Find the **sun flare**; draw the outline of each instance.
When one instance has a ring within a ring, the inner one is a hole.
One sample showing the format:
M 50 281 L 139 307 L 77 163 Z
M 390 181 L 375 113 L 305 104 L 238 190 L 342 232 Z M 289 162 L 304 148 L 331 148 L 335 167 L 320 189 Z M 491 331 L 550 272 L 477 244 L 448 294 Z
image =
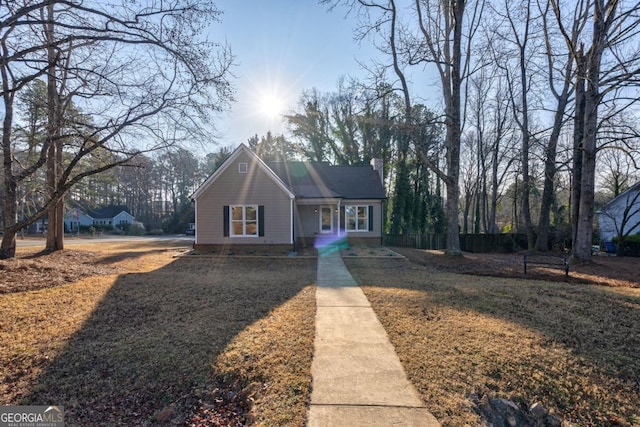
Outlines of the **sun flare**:
M 275 93 L 263 93 L 259 100 L 259 110 L 261 114 L 270 119 L 275 119 L 281 116 L 283 112 L 285 107 L 285 103 L 282 97 Z

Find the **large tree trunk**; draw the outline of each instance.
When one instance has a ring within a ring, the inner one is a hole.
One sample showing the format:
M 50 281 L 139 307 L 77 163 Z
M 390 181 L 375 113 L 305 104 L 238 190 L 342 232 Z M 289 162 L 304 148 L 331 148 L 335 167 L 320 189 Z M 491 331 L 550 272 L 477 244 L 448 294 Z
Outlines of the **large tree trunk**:
M 575 90 L 575 110 L 573 144 L 572 171 L 570 218 L 572 234 L 572 253 L 576 244 L 581 190 L 582 172 L 582 159 L 583 153 L 582 148 L 584 136 L 585 102 L 585 59 L 581 48 L 576 58 L 577 72 L 577 78 Z
M 492 153 L 491 176 L 491 193 L 490 208 L 489 227 L 488 231 L 490 234 L 499 233 L 496 221 L 496 217 L 497 205 L 499 182 L 498 181 L 498 159 L 499 155 L 498 151 L 499 145 L 495 143 L 495 148 Z
M 538 232 L 535 247 L 537 251 L 547 251 L 549 247 L 549 233 L 551 208 L 553 203 L 554 197 L 555 178 L 556 168 L 555 164 L 556 156 L 557 139 L 552 136 L 549 141 L 546 151 L 545 166 L 545 175 L 538 227 Z
M 476 235 L 480 233 L 481 216 L 481 210 L 480 206 L 481 200 L 481 192 L 477 189 L 475 193 L 474 208 L 474 220 L 473 231 Z M 481 185 L 478 181 L 478 187 Z
M 573 256 L 581 261 L 586 262 L 591 261 L 592 249 L 593 224 L 594 208 L 595 180 L 596 160 L 596 138 L 597 116 L 597 83 L 590 81 L 587 83 L 588 89 L 585 100 L 585 136 L 583 140 L 582 153 L 582 171 L 580 185 L 580 201 L 578 205 L 578 218 L 576 234 L 576 238 L 573 248 Z M 593 65 L 588 75 L 592 78 Z
M 449 69 L 450 73 L 450 83 L 451 90 L 449 99 L 445 101 L 447 108 L 446 114 L 447 128 L 446 140 L 447 144 L 447 168 L 446 193 L 447 197 L 446 204 L 447 223 L 446 236 L 446 253 L 450 255 L 461 255 L 458 211 L 459 207 L 459 190 L 461 126 L 461 62 L 463 20 L 466 0 L 454 0 L 452 4 L 455 23 L 453 30 L 453 44 L 451 62 Z M 449 82 L 443 82 L 443 86 L 449 84 Z
M 7 90 L 5 86 L 4 104 L 5 112 L 3 123 L 2 149 L 3 155 L 3 182 L 4 186 L 3 217 L 5 226 L 2 241 L 0 245 L 0 259 L 14 258 L 16 249 L 16 237 L 17 229 L 14 227 L 17 222 L 17 183 L 12 171 L 11 135 L 13 111 L 13 96 L 7 93 Z
M 447 163 L 448 165 L 446 187 L 446 213 L 447 217 L 446 240 L 446 253 L 449 255 L 461 255 L 460 242 L 459 220 L 458 216 L 459 206 L 459 177 L 460 139 L 459 128 L 460 124 L 459 105 L 457 111 L 451 111 L 453 118 L 451 126 L 452 133 L 449 145 L 447 149 Z
M 45 32 L 49 45 L 47 49 L 47 59 L 50 67 L 47 73 L 47 99 L 48 117 L 47 136 L 49 140 L 49 145 L 47 153 L 47 173 L 46 177 L 48 197 L 53 200 L 57 195 L 62 159 L 62 150 L 60 136 L 60 120 L 58 96 L 56 80 L 56 68 L 57 56 L 55 48 L 54 31 L 54 4 L 47 6 L 47 16 L 49 21 L 45 26 Z M 46 239 L 46 251 L 62 250 L 64 234 L 61 230 L 63 230 L 63 201 L 61 197 L 58 202 L 52 205 L 48 212 L 48 225 Z
M 591 262 L 592 250 L 595 182 L 597 144 L 598 106 L 600 99 L 599 87 L 600 83 L 600 72 L 602 55 L 607 42 L 606 38 L 607 32 L 604 18 L 604 0 L 596 0 L 594 4 L 593 43 L 587 55 L 587 70 L 586 88 L 584 102 L 584 136 L 582 148 L 582 174 L 576 236 L 573 247 L 573 257 L 582 262 Z M 612 6 L 609 18 L 615 13 L 615 5 Z
M 546 149 L 545 168 L 545 177 L 541 205 L 536 244 L 536 250 L 543 251 L 547 251 L 549 244 L 549 237 L 550 215 L 555 196 L 554 190 L 555 186 L 557 144 L 563 123 L 563 118 L 568 100 L 569 86 L 568 80 L 564 85 L 564 89 L 559 100 L 554 119 L 554 126 Z
M 529 128 L 528 105 L 528 94 L 525 55 L 526 44 L 522 44 L 520 50 L 520 63 L 522 107 L 522 180 L 523 189 L 522 187 L 521 211 L 527 236 L 527 244 L 529 249 L 533 249 L 535 244 L 535 234 L 531 214 L 530 203 L 531 181 L 529 170 L 530 134 Z M 528 27 L 528 19 L 527 21 L 527 29 Z
M 17 229 L 14 227 L 17 222 L 17 184 L 16 179 L 13 173 L 11 142 L 11 137 L 13 118 L 13 113 L 14 93 L 10 90 L 8 72 L 6 66 L 1 66 L 0 71 L 2 74 L 2 81 L 4 112 L 2 136 L 3 176 L 4 193 L 3 208 L 4 232 L 0 246 L 0 259 L 14 258 L 16 249 L 16 237 Z M 2 43 L 2 54 L 6 55 L 6 45 L 4 41 Z
M 469 234 L 469 226 L 468 228 L 469 220 L 469 215 L 470 209 L 472 202 L 472 196 L 470 192 L 466 192 L 463 199 L 464 206 L 462 212 L 462 234 Z

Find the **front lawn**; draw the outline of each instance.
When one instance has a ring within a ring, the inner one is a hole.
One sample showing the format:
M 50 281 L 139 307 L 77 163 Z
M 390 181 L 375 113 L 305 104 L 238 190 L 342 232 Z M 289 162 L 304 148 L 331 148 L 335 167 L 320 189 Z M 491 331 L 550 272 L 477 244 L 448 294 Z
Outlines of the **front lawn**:
M 429 409 L 444 426 L 484 425 L 477 411 L 483 396 L 508 399 L 525 408 L 538 402 L 569 425 L 592 426 L 640 426 L 640 292 L 640 288 L 608 287 L 572 283 L 472 276 L 445 272 L 399 259 L 380 259 L 374 262 L 352 258 L 345 261 L 354 278 L 359 282 L 390 337 L 411 381 L 415 384 Z
M 0 404 L 57 404 L 65 407 L 67 425 L 240 425 L 248 424 L 302 426 L 305 420 L 310 390 L 310 372 L 314 332 L 316 259 L 251 259 L 174 256 L 178 248 L 129 243 L 97 247 L 73 246 L 74 260 L 80 263 L 85 252 L 93 265 L 102 266 L 96 274 L 48 287 L 39 280 L 37 290 L 0 294 Z M 28 264 L 31 275 L 43 269 L 38 267 L 38 256 L 15 261 Z

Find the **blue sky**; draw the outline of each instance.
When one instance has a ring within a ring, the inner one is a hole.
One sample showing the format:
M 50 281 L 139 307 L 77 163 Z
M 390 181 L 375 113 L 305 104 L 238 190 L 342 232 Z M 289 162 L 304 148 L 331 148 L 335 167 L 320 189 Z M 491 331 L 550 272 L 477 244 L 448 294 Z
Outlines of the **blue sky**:
M 231 111 L 223 114 L 216 125 L 221 136 L 217 144 L 236 147 L 255 134 L 262 137 L 269 129 L 278 134 L 286 131 L 280 115 L 294 109 L 302 90 L 315 88 L 322 92 L 334 91 L 340 76 L 365 78 L 366 74 L 358 65 L 358 61 L 368 63 L 377 51 L 369 44 L 359 44 L 352 39 L 356 17 L 352 15 L 345 18 L 345 9 L 329 11 L 326 5 L 321 5 L 315 0 L 219 0 L 215 3 L 223 11 L 222 22 L 211 26 L 210 40 L 226 39 L 236 57 L 234 70 L 237 102 L 233 104 Z M 264 106 L 279 103 L 281 106 Z

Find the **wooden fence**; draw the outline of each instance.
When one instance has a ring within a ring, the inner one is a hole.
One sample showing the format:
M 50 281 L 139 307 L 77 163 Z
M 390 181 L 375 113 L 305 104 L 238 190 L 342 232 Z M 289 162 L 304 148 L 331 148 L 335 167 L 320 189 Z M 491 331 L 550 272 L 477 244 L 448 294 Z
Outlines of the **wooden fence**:
M 502 233 L 500 234 L 460 234 L 460 245 L 462 251 L 475 253 L 498 252 L 514 252 L 527 247 L 527 238 L 525 234 L 518 234 Z M 446 235 L 443 233 L 432 233 L 430 234 L 416 234 L 384 235 L 383 240 L 383 245 L 388 246 L 409 247 L 419 249 L 446 249 Z

